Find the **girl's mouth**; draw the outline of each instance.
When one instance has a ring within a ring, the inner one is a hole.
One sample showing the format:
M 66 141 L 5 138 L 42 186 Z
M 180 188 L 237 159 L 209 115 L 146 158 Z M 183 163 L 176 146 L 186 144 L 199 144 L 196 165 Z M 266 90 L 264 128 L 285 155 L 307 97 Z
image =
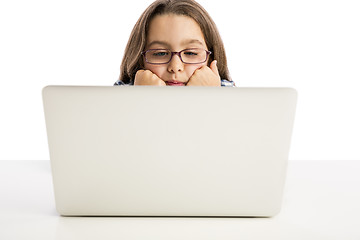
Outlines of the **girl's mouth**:
M 185 83 L 184 82 L 172 81 L 168 81 L 166 82 L 167 86 L 185 86 Z

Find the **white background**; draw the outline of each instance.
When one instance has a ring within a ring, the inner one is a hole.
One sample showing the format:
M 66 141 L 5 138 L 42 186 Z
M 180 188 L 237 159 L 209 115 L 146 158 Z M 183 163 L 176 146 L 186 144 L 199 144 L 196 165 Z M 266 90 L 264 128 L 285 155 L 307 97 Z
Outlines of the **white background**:
M 299 1 L 279 0 L 267 1 L 263 0 L 241 1 L 224 0 L 220 1 L 199 0 L 216 22 L 225 43 L 231 76 L 238 86 L 281 86 L 297 88 L 299 95 L 297 114 L 290 156 L 290 160 L 360 160 L 360 113 L 359 109 L 360 97 L 360 4 L 358 0 L 305 0 Z M 57 1 L 42 1 L 0 0 L 0 160 L 49 160 L 41 95 L 42 86 L 53 84 L 90 85 L 112 85 L 119 75 L 119 67 L 130 32 L 139 16 L 153 0 L 133 1 L 108 0 L 98 1 L 66 0 Z

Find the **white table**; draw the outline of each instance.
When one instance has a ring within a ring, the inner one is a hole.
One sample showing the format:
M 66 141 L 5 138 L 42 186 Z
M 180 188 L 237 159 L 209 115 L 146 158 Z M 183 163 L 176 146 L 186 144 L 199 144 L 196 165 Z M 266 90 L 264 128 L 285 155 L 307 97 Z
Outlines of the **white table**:
M 273 218 L 173 218 L 159 217 L 155 218 L 135 217 L 60 217 L 55 210 L 51 175 L 49 161 L 0 161 L 0 240 L 21 239 L 84 239 L 88 240 L 95 239 L 182 239 L 265 239 L 288 240 L 331 239 L 360 240 L 360 161 L 290 161 L 282 211 L 279 215 Z

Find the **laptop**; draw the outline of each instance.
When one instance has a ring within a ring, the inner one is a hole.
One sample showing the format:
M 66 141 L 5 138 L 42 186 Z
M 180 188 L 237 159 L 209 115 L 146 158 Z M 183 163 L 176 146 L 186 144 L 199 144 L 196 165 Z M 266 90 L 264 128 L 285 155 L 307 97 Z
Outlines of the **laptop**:
M 278 214 L 281 208 L 291 138 L 297 98 L 297 91 L 291 88 L 235 88 L 196 87 L 118 86 L 46 86 L 43 90 L 43 99 L 56 206 L 58 213 L 64 216 L 207 216 L 230 217 L 270 217 Z

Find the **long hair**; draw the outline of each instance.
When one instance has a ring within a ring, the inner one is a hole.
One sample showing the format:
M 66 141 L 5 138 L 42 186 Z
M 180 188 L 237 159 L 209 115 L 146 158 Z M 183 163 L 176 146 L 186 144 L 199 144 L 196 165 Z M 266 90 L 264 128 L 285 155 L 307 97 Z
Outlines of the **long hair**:
M 120 75 L 119 80 L 125 83 L 129 83 L 135 79 L 136 72 L 141 69 L 144 69 L 144 61 L 141 52 L 144 51 L 147 43 L 147 36 L 151 20 L 158 15 L 173 14 L 186 16 L 195 20 L 199 25 L 204 36 L 205 42 L 209 50 L 213 53 L 209 59 L 209 65 L 215 58 L 218 63 L 217 65 L 221 79 L 231 80 L 228 69 L 224 45 L 217 28 L 214 22 L 204 8 L 194 0 L 157 0 L 150 5 L 142 14 L 136 23 L 132 31 L 127 44 L 120 69 Z

